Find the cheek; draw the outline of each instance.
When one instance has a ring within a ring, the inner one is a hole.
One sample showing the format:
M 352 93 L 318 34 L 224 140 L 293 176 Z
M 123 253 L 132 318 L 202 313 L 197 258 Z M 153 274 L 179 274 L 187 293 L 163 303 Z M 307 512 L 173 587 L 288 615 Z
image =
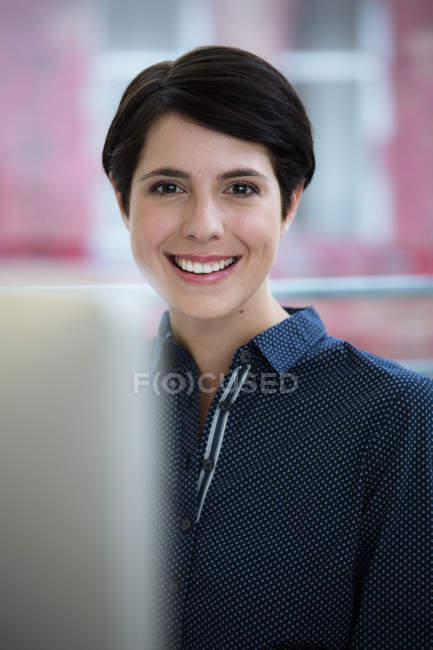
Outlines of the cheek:
M 133 257 L 138 268 L 142 269 L 142 270 L 146 269 L 151 268 L 150 263 L 148 252 L 146 250 L 142 245 L 138 238 L 131 235 L 131 249 Z
M 134 219 L 131 230 L 131 244 L 138 250 L 146 251 L 149 253 L 156 252 L 159 246 L 166 240 L 169 235 L 169 229 L 165 224 L 169 223 L 163 212 L 157 212 L 149 213 Z
M 150 269 L 154 266 L 154 262 L 155 256 L 158 252 L 160 241 L 160 233 L 157 227 L 152 227 L 152 222 L 147 222 L 145 226 L 143 221 L 139 223 L 135 223 L 131 231 L 130 239 L 132 252 L 137 265 Z
M 237 223 L 237 230 L 236 235 L 251 252 L 255 252 L 263 256 L 274 256 L 278 250 L 280 225 L 274 216 L 267 214 L 257 214 L 242 218 Z

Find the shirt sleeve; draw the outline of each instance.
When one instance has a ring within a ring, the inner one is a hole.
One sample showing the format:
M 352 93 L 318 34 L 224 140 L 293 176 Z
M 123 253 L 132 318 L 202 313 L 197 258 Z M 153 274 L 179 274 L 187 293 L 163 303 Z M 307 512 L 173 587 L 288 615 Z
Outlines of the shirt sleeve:
M 381 427 L 366 454 L 363 466 L 364 496 L 362 523 L 360 527 L 357 560 L 354 569 L 354 615 L 349 648 L 390 648 L 394 650 L 413 648 L 433 648 L 433 381 L 427 378 L 411 380 L 408 385 L 386 409 Z

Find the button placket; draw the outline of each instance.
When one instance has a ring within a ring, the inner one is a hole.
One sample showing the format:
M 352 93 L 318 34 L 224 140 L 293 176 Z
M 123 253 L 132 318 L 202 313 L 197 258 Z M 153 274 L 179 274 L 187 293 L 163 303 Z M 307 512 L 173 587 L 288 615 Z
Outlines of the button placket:
M 192 521 L 189 517 L 185 517 L 182 519 L 182 523 L 181 526 L 183 531 L 186 532 L 190 530 L 192 526 Z
M 250 350 L 249 349 L 245 349 L 240 352 L 239 358 L 242 364 L 243 363 L 250 363 L 252 360 L 252 354 Z
M 202 462 L 201 469 L 206 472 L 209 472 L 213 470 L 214 466 L 214 461 L 210 458 L 204 458 Z
M 231 408 L 232 404 L 231 399 L 229 398 L 226 399 L 221 401 L 218 405 L 219 410 L 223 412 L 227 411 Z

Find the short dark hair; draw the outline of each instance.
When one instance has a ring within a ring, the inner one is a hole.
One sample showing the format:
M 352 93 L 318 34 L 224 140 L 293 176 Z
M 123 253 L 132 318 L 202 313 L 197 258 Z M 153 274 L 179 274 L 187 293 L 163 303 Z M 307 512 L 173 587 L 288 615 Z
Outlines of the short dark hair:
M 313 177 L 315 162 L 311 125 L 301 100 L 287 79 L 273 66 L 256 55 L 237 48 L 221 46 L 206 46 L 194 49 L 175 60 L 158 63 L 149 67 L 136 76 L 126 88 L 107 134 L 103 150 L 103 166 L 106 173 L 113 181 L 120 196 L 124 212 L 128 215 L 131 183 L 144 144 L 147 131 L 157 119 L 168 113 L 174 113 L 208 128 L 249 141 L 260 143 L 267 148 L 281 192 L 283 217 L 290 206 L 293 191 L 301 184 L 306 187 Z

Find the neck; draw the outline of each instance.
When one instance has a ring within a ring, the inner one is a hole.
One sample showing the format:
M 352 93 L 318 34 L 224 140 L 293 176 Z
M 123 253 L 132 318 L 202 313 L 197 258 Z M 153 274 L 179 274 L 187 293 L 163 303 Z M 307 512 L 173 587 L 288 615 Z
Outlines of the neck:
M 233 355 L 238 348 L 245 344 L 258 334 L 282 321 L 288 317 L 287 313 L 271 295 L 267 289 L 264 298 L 260 301 L 260 305 L 255 305 L 248 302 L 231 313 L 215 319 L 201 319 L 189 317 L 170 309 L 170 319 L 174 339 L 190 353 L 196 364 L 200 375 L 207 373 L 215 376 L 215 387 L 219 384 L 220 374 L 227 375 Z

